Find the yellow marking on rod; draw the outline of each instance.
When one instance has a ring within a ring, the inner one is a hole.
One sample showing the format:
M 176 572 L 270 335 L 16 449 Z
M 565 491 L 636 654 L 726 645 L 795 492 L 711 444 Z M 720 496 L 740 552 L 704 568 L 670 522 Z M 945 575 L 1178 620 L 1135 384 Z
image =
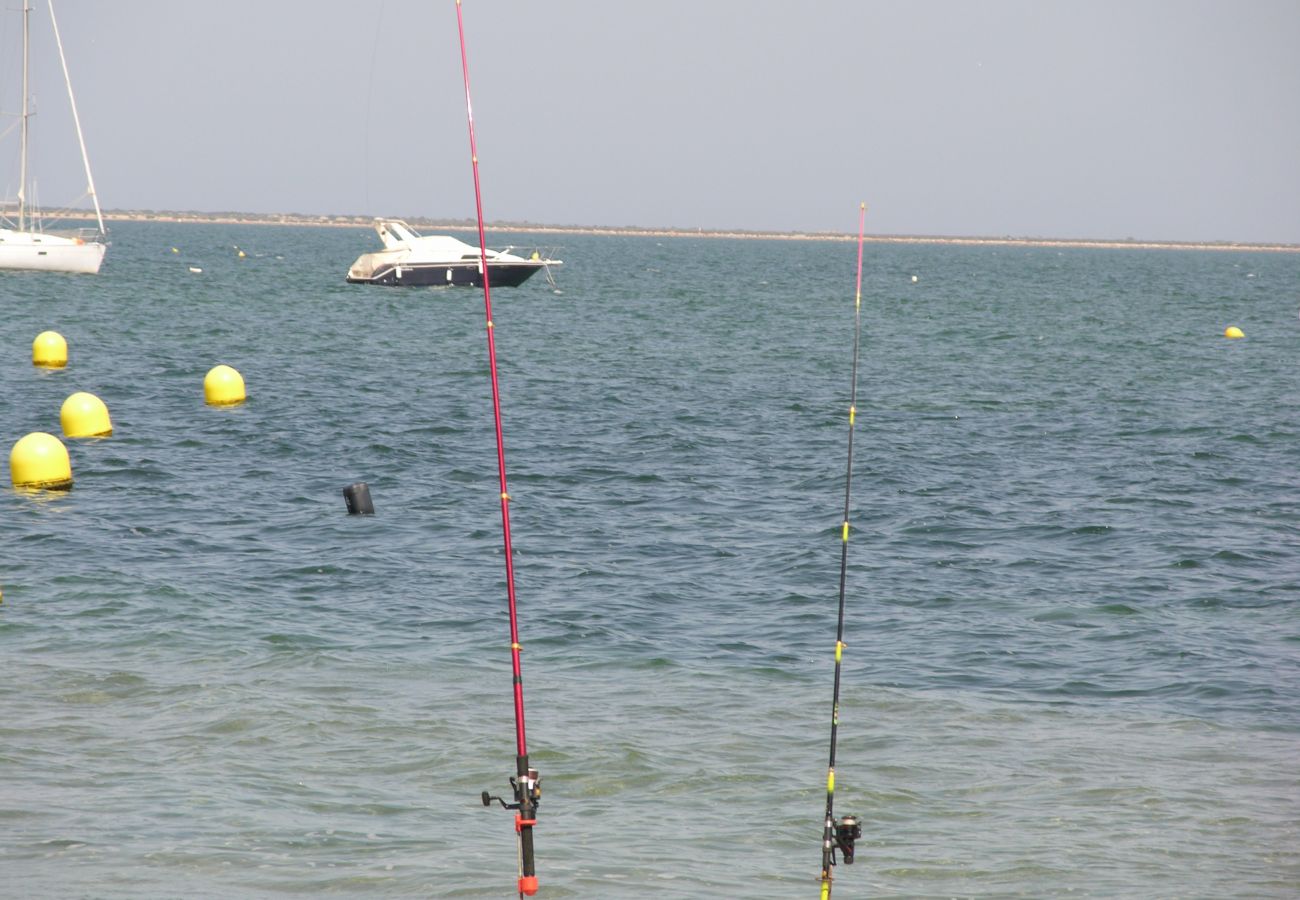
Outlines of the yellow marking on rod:
M 837 641 L 835 651 L 835 659 L 838 664 L 841 660 L 843 647 L 847 646 L 841 641 Z
M 830 879 L 828 875 L 824 875 L 822 880 L 821 895 L 821 900 L 829 900 L 830 894 Z
M 849 524 L 847 520 L 843 523 L 842 538 L 843 542 L 847 543 L 849 536 Z
M 835 776 L 834 769 L 832 768 L 828 770 L 827 789 L 829 794 L 833 794 L 835 783 Z
M 503 501 L 508 501 L 512 499 L 508 493 L 502 492 L 500 496 Z
M 513 642 L 511 645 L 512 650 L 522 651 L 522 647 L 518 642 Z
M 851 428 L 855 424 L 856 406 L 851 406 L 849 411 L 850 413 L 849 419 Z

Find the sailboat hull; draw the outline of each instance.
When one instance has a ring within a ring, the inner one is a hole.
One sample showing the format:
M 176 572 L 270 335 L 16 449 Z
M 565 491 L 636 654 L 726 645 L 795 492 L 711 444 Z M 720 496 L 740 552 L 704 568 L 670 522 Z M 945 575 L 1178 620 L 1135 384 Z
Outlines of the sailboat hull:
M 98 274 L 107 248 L 105 243 L 56 235 L 0 229 L 0 270 L 18 270 L 51 271 L 80 274 Z

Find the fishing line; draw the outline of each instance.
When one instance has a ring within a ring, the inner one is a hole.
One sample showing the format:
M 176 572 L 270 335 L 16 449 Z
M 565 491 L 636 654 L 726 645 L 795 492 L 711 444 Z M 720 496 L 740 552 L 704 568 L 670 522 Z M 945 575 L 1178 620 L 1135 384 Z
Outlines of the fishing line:
M 853 864 L 856 839 L 862 837 L 859 817 L 846 815 L 837 821 L 834 814 L 835 767 L 838 731 L 845 610 L 853 448 L 861 325 L 861 288 L 864 228 L 866 204 L 860 206 L 853 352 L 844 510 L 841 534 L 842 542 L 832 710 L 825 818 L 822 845 L 821 899 L 829 900 L 833 881 L 832 869 L 836 864 L 836 849 L 840 851 L 845 864 Z
M 476 204 L 476 210 L 480 248 L 480 269 L 483 287 L 488 351 L 490 366 L 497 453 L 510 630 L 517 753 L 516 758 L 516 776 L 509 779 L 516 803 L 510 804 L 484 790 L 481 796 L 483 804 L 488 807 L 495 798 L 504 808 L 516 810 L 515 827 L 518 837 L 518 890 L 520 896 L 536 894 L 538 887 L 534 861 L 533 830 L 536 823 L 536 809 L 540 799 L 540 780 L 537 770 L 530 768 L 526 744 L 524 707 L 516 598 L 509 517 L 509 503 L 501 415 L 501 407 L 490 291 L 490 282 L 478 162 L 461 0 L 456 0 L 456 7 Z

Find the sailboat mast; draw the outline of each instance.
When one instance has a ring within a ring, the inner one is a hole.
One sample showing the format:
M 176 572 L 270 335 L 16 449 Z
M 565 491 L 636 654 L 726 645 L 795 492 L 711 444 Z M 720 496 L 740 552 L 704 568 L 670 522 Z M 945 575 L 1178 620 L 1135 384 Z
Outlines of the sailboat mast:
M 18 231 L 25 231 L 27 170 L 29 105 L 29 30 L 30 8 L 29 0 L 24 0 L 23 13 L 23 61 L 21 113 L 20 164 L 20 178 L 18 188 Z
M 89 194 L 95 209 L 98 226 L 101 235 L 106 233 L 103 219 L 94 184 L 71 83 L 70 77 L 54 11 L 53 0 L 48 0 L 51 22 L 68 93 L 75 127 L 83 160 Z

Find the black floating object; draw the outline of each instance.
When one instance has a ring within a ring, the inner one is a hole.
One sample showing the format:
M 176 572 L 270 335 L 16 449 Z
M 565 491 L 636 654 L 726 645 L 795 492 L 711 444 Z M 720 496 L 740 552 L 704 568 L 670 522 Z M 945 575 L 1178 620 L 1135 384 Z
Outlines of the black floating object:
M 353 515 L 373 515 L 375 511 L 370 495 L 368 485 L 364 482 L 357 482 L 343 489 L 343 493 L 347 506 L 348 514 Z

